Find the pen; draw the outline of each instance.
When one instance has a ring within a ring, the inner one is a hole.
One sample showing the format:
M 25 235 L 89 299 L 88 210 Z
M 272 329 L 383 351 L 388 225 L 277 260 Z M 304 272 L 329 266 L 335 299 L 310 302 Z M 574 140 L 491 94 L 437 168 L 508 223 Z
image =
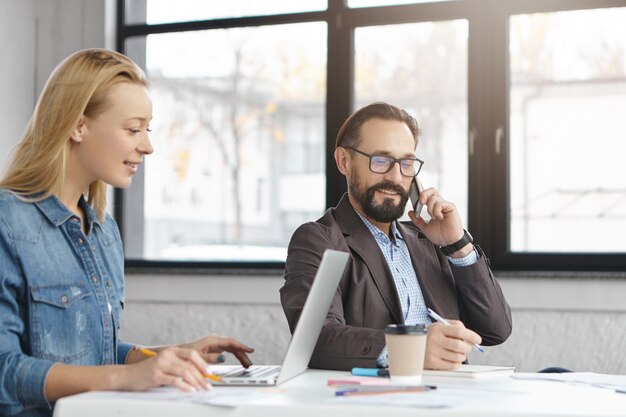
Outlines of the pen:
M 389 394 L 411 392 L 422 392 L 431 390 L 437 388 L 434 386 L 426 386 L 422 385 L 422 386 L 369 386 L 339 390 L 335 392 L 335 396 L 353 396 L 374 395 Z
M 222 378 L 220 376 L 213 374 L 204 374 L 205 378 L 209 379 L 216 382 L 222 382 Z
M 389 372 L 387 369 L 373 368 L 360 368 L 356 367 L 351 369 L 351 374 L 355 376 L 362 376 L 383 377 L 389 377 Z
M 157 355 L 158 354 L 154 351 L 150 349 L 142 347 L 137 346 L 134 348 L 146 356 L 151 357 L 153 357 Z
M 450 325 L 450 323 L 445 319 L 440 316 L 428 307 L 428 315 L 436 321 L 441 323 L 445 325 Z M 472 344 L 475 349 L 480 352 L 484 352 L 484 350 L 480 345 L 476 344 Z

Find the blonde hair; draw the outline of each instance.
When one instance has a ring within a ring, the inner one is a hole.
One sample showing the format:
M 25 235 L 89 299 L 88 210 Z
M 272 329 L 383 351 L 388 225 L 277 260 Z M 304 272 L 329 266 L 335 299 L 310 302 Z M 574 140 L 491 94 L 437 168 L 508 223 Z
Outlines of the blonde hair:
M 22 199 L 33 202 L 45 199 L 61 188 L 64 183 L 70 147 L 70 136 L 83 115 L 92 118 L 96 117 L 107 108 L 107 93 L 112 86 L 121 82 L 128 82 L 148 86 L 144 72 L 129 58 L 117 52 L 103 49 L 87 49 L 75 53 L 64 60 L 51 74 L 39 98 L 32 116 L 20 141 L 14 150 L 5 174 L 0 183 L 0 187 L 8 189 Z M 104 221 L 106 202 L 106 183 L 98 180 L 90 184 L 87 199 L 100 221 Z

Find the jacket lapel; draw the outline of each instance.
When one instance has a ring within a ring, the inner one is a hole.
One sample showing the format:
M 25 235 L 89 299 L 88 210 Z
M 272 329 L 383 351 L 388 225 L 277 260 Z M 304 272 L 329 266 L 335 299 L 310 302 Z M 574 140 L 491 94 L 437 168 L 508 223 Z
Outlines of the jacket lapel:
M 366 265 L 370 272 L 372 279 L 391 315 L 397 323 L 404 323 L 403 314 L 394 281 L 384 256 L 374 238 L 363 222 L 352 207 L 346 195 L 345 194 L 337 206 L 335 213 L 336 220 L 343 233 L 347 243 L 354 255 L 358 255 Z

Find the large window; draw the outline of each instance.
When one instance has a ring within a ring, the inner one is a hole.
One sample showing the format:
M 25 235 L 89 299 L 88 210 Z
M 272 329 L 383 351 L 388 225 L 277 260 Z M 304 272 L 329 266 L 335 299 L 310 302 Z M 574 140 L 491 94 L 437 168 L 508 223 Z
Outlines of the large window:
M 626 252 L 626 241 L 615 231 L 626 230 L 626 172 L 623 167 L 626 144 L 623 131 L 626 114 L 626 24 L 626 8 L 514 15 L 510 19 L 510 100 L 511 250 L 515 252 Z
M 404 108 L 416 117 L 423 133 L 416 154 L 426 162 L 420 176 L 425 186 L 435 186 L 458 207 L 465 224 L 490 257 L 494 269 L 626 269 L 626 245 L 618 232 L 626 229 L 626 178 L 621 162 L 626 147 L 622 132 L 626 101 L 626 0 L 438 0 L 302 0 L 208 2 L 197 0 L 166 1 L 162 0 L 118 0 L 118 47 L 144 67 L 150 79 L 154 110 L 152 139 L 155 149 L 129 191 L 116 191 L 116 215 L 121 223 L 128 264 L 141 268 L 152 265 L 179 268 L 282 268 L 290 235 L 301 223 L 317 219 L 345 193 L 345 180 L 336 170 L 332 156 L 335 136 L 342 122 L 357 108 L 374 101 L 386 101 Z

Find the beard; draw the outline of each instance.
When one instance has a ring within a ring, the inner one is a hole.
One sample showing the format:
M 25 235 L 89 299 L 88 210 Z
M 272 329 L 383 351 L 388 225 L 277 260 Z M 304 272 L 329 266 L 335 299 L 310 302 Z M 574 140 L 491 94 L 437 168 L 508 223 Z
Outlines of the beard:
M 401 217 L 404 213 L 405 207 L 408 201 L 409 196 L 407 191 L 399 185 L 386 181 L 381 182 L 374 185 L 361 192 L 361 187 L 356 175 L 352 175 L 353 180 L 349 180 L 348 188 L 350 193 L 360 205 L 367 216 L 378 222 L 385 223 L 390 223 Z M 385 198 L 381 204 L 376 204 L 374 201 L 376 191 L 388 190 L 397 192 L 400 196 L 400 202 L 396 205 L 392 198 Z

